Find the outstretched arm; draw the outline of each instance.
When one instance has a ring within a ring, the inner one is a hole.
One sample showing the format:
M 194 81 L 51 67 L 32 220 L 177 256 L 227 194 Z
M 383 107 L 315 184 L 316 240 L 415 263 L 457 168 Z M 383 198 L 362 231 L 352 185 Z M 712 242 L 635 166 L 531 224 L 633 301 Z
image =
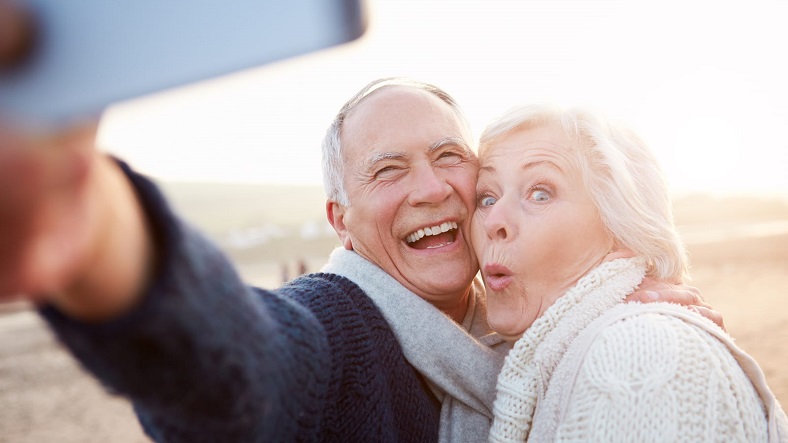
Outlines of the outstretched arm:
M 324 331 L 309 311 L 291 301 L 244 285 L 227 259 L 209 241 L 174 216 L 154 184 L 122 164 L 97 152 L 92 146 L 93 132 L 89 126 L 47 140 L 26 138 L 9 131 L 3 131 L 0 158 L 0 273 L 3 295 L 21 294 L 37 303 L 41 313 L 79 361 L 113 391 L 131 398 L 149 434 L 167 441 L 283 441 L 317 432 L 325 387 L 325 368 L 330 365 Z

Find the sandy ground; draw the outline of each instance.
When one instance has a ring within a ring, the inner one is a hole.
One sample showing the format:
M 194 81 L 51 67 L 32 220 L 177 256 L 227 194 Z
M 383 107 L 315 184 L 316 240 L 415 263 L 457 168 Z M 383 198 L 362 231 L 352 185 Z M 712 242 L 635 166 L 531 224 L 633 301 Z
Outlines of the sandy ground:
M 60 348 L 35 314 L 28 311 L 6 308 L 6 312 L 0 311 L 0 442 L 29 443 L 57 442 L 68 443 L 116 442 L 121 443 L 147 442 L 126 401 L 109 395 L 90 377 L 83 372 L 69 355 Z M 707 300 L 724 315 L 727 328 L 741 346 L 760 363 L 772 388 L 783 404 L 788 404 L 788 308 L 786 294 L 788 279 L 788 230 L 778 229 L 768 230 L 756 229 L 742 233 L 738 240 L 729 235 L 715 236 L 707 230 L 699 230 L 689 246 L 693 259 L 693 285 L 701 289 Z

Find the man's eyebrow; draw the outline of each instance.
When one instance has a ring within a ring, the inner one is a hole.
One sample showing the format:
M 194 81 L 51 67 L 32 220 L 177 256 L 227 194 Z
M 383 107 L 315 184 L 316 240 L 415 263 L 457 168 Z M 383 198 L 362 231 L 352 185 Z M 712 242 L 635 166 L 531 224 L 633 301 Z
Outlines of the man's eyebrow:
M 365 164 L 365 169 L 370 169 L 376 164 L 382 161 L 386 160 L 397 159 L 401 159 L 405 157 L 405 154 L 401 152 L 383 152 L 381 153 L 375 153 L 371 155 L 366 159 Z
M 428 149 L 428 152 L 431 153 L 440 148 L 447 145 L 454 145 L 459 147 L 463 149 L 468 153 L 472 153 L 470 147 L 465 140 L 459 137 L 444 137 L 431 144 Z
M 447 145 L 454 145 L 459 147 L 466 151 L 467 153 L 472 154 L 469 146 L 465 140 L 459 137 L 444 137 L 431 144 L 428 148 L 428 152 L 431 153 Z M 395 160 L 405 158 L 406 154 L 402 152 L 384 152 L 380 153 L 375 153 L 369 156 L 364 163 L 366 169 L 370 169 L 377 163 L 386 160 Z

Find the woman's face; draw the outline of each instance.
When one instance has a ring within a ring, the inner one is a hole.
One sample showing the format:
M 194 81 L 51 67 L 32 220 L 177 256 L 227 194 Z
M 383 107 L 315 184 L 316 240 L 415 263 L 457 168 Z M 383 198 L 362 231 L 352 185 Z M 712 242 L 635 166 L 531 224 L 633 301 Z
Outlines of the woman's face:
M 575 144 L 558 125 L 514 130 L 490 146 L 482 157 L 477 190 L 477 206 L 472 223 L 472 238 L 488 294 L 488 315 L 491 327 L 506 337 L 516 339 L 559 297 L 570 288 L 584 275 L 598 265 L 613 248 L 614 242 L 603 225 L 598 211 L 585 187 L 577 165 Z

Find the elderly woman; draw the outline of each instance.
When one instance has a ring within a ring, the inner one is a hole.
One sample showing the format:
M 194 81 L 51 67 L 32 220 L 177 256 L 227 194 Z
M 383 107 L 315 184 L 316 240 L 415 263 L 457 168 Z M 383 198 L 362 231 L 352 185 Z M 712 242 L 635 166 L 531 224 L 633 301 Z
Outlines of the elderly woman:
M 588 112 L 543 106 L 528 106 L 515 109 L 492 124 L 482 134 L 479 150 L 481 166 L 477 188 L 477 208 L 473 222 L 473 240 L 488 293 L 488 316 L 491 327 L 515 342 L 498 380 L 491 441 L 777 441 L 788 438 L 785 414 L 766 385 L 758 364 L 733 344 L 732 339 L 714 324 L 687 309 L 666 303 L 624 304 L 623 299 L 647 276 L 666 281 L 680 281 L 687 277 L 688 257 L 673 224 L 668 190 L 656 162 L 643 142 L 626 128 Z

